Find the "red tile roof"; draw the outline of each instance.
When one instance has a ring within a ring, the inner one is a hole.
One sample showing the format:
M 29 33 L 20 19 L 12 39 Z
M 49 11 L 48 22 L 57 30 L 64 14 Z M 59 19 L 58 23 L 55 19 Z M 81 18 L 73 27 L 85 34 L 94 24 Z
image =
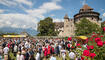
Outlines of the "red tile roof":
M 85 4 L 81 9 L 87 10 L 88 9 L 92 9 L 92 10 L 94 9 Z

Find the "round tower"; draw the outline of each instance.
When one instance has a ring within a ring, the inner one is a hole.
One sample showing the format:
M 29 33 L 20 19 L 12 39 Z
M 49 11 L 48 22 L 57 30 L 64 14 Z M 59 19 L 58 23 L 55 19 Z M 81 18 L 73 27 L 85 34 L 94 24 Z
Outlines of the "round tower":
M 75 16 L 74 14 L 74 22 L 77 23 L 83 18 L 87 18 L 88 20 L 97 24 L 100 25 L 100 22 L 101 20 L 99 16 L 101 15 L 97 12 L 93 11 L 93 8 L 92 8 L 85 4 L 80 10 L 79 13 L 78 12 Z

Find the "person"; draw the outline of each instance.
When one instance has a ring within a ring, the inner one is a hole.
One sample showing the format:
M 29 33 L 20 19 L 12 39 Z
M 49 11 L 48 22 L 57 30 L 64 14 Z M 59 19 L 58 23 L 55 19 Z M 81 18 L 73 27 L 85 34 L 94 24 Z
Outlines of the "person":
M 25 60 L 25 56 L 26 52 L 24 47 L 21 52 L 20 60 Z
M 40 54 L 41 54 L 42 48 L 39 44 L 38 49 Z
M 20 60 L 21 57 L 19 56 L 21 56 L 20 53 L 21 52 L 18 52 L 16 58 L 16 60 Z
M 51 53 L 54 54 L 55 52 L 54 51 L 54 47 L 51 47 Z
M 13 52 L 14 50 L 14 55 L 16 58 L 17 49 L 17 45 L 15 44 L 14 48 Z
M 11 45 L 12 49 L 12 54 L 14 51 L 15 42 L 13 41 Z
M 0 60 L 2 60 L 2 57 L 3 59 L 1 52 L 0 54 Z
M 52 46 L 48 45 L 48 52 L 47 53 L 49 57 L 51 53 L 51 51 L 50 53 L 51 49 L 51 47 Z
M 58 57 L 60 53 L 58 43 L 56 47 L 56 53 Z
M 47 55 L 47 49 L 45 45 L 44 54 L 45 58 Z
M 29 60 L 29 55 L 30 57 L 29 50 L 28 48 L 25 55 L 26 56 L 25 60 Z
M 66 56 L 66 51 L 63 47 L 60 51 L 61 52 L 60 56 L 61 54 L 63 58 L 63 60 L 65 60 Z
M 50 60 L 56 60 L 56 57 L 53 56 L 53 53 L 50 58 Z
M 0 44 L 0 52 L 2 55 L 3 51 L 2 46 Z
M 4 39 L 2 46 L 4 49 L 7 43 Z
M 4 56 L 4 60 L 8 60 L 8 55 L 9 49 L 7 45 L 6 45 L 4 49 L 3 48 Z
M 22 53 L 20 56 L 20 60 L 25 60 L 24 57 L 24 55 Z
M 67 46 L 68 51 L 70 51 L 70 43 L 68 43 Z
M 3 49 L 2 51 L 2 46 L 0 44 L 0 60 L 2 60 L 3 56 L 2 58 Z
M 23 51 L 22 54 L 20 56 L 20 60 L 25 60 Z
M 71 49 L 71 52 L 69 54 L 70 60 L 75 60 L 76 56 L 76 55 Z
M 34 56 L 34 52 L 31 47 L 29 51 L 30 59 L 31 60 L 35 60 Z
M 60 51 L 62 47 L 60 43 L 59 45 L 59 49 Z
M 36 60 L 40 60 L 40 52 L 39 54 L 38 50 L 35 58 Z
M 8 48 L 10 48 L 10 41 L 8 44 Z

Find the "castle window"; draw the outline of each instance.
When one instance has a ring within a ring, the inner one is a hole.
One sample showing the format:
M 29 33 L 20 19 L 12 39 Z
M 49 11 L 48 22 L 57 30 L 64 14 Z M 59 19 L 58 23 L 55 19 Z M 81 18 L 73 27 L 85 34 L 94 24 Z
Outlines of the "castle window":
M 92 19 L 93 21 L 93 16 Z
M 65 26 L 68 27 L 68 25 Z

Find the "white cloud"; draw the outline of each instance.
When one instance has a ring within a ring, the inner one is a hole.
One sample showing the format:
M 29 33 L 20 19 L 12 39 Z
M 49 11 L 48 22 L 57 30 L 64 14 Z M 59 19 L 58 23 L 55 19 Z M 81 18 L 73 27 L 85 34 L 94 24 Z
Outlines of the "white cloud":
M 59 19 L 55 18 L 54 20 L 53 18 L 53 22 L 64 22 L 64 19 Z
M 40 9 L 46 9 L 47 11 L 52 10 L 57 10 L 62 9 L 62 7 L 53 2 L 46 2 L 48 3 L 44 3 L 41 7 L 40 5 Z
M 32 6 L 33 5 L 31 1 L 27 0 L 15 0 L 16 2 L 28 5 L 28 6 Z
M 61 0 L 52 0 L 52 2 L 61 2 Z
M 14 7 L 18 6 L 22 6 L 22 4 L 24 4 L 28 6 L 32 6 L 33 5 L 31 1 L 27 0 L 11 0 L 13 1 L 9 0 L 0 0 L 0 4 L 2 4 L 6 6 L 11 7 L 11 6 Z
M 86 4 L 86 0 L 83 0 L 79 2 L 83 5 Z
M 49 16 L 53 17 L 56 15 L 52 14 Z
M 16 2 L 8 0 L 0 0 L 0 4 L 2 4 L 8 6 L 16 6 L 17 5 Z
M 97 12 L 104 13 L 105 9 L 101 8 L 99 8 L 101 9 Z
M 32 10 L 26 10 L 27 13 L 31 16 L 42 19 L 44 18 L 44 15 L 43 14 L 47 12 L 43 9 L 34 9 Z
M 44 18 L 44 14 L 48 13 L 49 12 L 55 10 L 59 10 L 63 8 L 61 6 L 56 4 L 57 3 L 51 2 L 45 2 L 47 3 L 43 3 L 38 9 L 34 9 L 26 10 L 26 12 L 30 15 L 34 17 L 43 19 Z
M 4 26 L 8 27 L 6 26 L 17 28 L 32 28 L 37 30 L 37 23 L 38 23 L 40 19 L 44 19 L 46 17 L 43 15 L 54 10 L 59 10 L 63 8 L 61 6 L 57 4 L 57 0 L 56 2 L 50 1 L 52 2 L 46 2 L 44 3 L 36 9 L 37 8 L 33 9 L 28 9 L 30 10 L 25 9 L 25 12 L 28 14 L 15 13 L 1 14 L 0 15 L 0 27 L 6 27 Z M 29 5 L 31 5 L 31 3 L 25 2 L 29 0 L 23 0 L 21 1 L 19 0 L 18 4 L 19 3 L 23 3 Z M 16 3 L 17 5 L 17 1 L 15 0 L 14 3 L 15 4 Z M 54 20 L 57 21 L 59 21 L 59 19 Z M 9 1 L 11 3 L 10 0 L 6 0 Z M 1 5 L 1 1 L 0 3 Z M 13 4 L 9 4 L 11 5 Z
M 103 17 L 105 17 L 105 13 L 103 13 Z
M 36 25 L 38 22 L 38 20 L 33 17 L 29 16 L 30 15 L 20 14 L 0 14 L 0 27 L 9 26 L 9 27 L 20 28 L 30 28 L 30 27 L 34 29 L 38 28 L 36 27 L 34 26 L 38 26 Z

